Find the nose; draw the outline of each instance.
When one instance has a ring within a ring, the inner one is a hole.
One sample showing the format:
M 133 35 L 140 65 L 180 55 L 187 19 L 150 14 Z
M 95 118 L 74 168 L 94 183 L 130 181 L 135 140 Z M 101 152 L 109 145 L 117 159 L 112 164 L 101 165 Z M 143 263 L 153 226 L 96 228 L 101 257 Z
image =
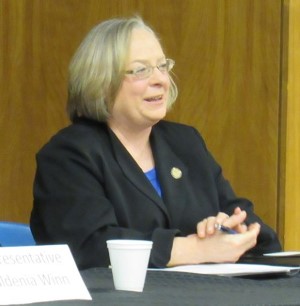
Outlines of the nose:
M 166 72 L 162 72 L 156 67 L 155 66 L 152 72 L 152 73 L 149 78 L 149 82 L 153 84 L 162 84 L 169 83 L 169 74 Z

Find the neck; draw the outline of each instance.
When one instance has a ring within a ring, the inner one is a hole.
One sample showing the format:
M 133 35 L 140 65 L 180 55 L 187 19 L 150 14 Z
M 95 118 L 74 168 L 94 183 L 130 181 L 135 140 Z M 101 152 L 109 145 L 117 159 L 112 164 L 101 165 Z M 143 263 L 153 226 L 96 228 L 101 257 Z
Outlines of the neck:
M 151 134 L 152 127 L 142 128 L 144 129 L 139 129 L 135 128 L 134 130 L 129 128 L 117 126 L 113 124 L 109 124 L 109 126 L 114 133 L 126 148 L 128 146 L 126 145 L 133 146 L 143 146 L 149 142 L 150 132 Z
M 118 127 L 113 125 L 109 125 L 111 129 L 133 158 L 143 171 L 146 172 L 154 167 L 154 161 L 150 144 L 150 139 L 151 127 L 141 130 L 131 131 L 127 129 L 121 129 Z

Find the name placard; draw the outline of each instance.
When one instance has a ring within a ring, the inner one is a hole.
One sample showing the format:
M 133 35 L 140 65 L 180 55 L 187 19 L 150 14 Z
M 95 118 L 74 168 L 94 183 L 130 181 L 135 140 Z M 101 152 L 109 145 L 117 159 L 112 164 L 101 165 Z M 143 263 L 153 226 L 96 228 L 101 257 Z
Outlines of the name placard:
M 80 300 L 91 300 L 91 297 L 82 279 L 69 248 L 67 245 L 48 245 L 46 246 L 12 247 L 0 247 L 0 305 L 23 304 L 38 302 L 79 299 Z

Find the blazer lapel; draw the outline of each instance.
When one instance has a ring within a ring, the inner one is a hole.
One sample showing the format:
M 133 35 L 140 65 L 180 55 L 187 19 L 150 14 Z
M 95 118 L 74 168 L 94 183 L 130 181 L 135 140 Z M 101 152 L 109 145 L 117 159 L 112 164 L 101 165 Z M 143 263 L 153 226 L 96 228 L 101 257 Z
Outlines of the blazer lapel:
M 115 157 L 125 176 L 143 193 L 149 198 L 158 206 L 159 206 L 168 217 L 168 212 L 162 200 L 158 194 L 141 169 L 123 145 L 112 131 L 108 128 L 109 132 L 112 142 L 113 149 Z
M 162 188 L 162 197 L 172 221 L 171 220 L 170 226 L 177 226 L 182 218 L 182 213 L 186 207 L 187 195 L 186 197 L 187 189 L 187 184 L 188 170 L 181 160 L 174 152 L 172 148 L 159 132 L 159 129 L 154 129 L 151 138 L 152 147 L 155 161 L 156 169 L 159 181 Z

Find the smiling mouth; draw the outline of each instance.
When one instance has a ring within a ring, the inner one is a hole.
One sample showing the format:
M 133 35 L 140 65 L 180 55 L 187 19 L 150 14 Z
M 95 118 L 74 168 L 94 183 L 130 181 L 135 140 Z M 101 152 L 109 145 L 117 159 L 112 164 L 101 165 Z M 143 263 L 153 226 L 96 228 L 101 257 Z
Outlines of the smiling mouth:
M 157 95 L 159 96 L 154 96 L 149 98 L 143 99 L 146 100 L 148 102 L 153 102 L 160 101 L 163 97 L 163 95 Z

